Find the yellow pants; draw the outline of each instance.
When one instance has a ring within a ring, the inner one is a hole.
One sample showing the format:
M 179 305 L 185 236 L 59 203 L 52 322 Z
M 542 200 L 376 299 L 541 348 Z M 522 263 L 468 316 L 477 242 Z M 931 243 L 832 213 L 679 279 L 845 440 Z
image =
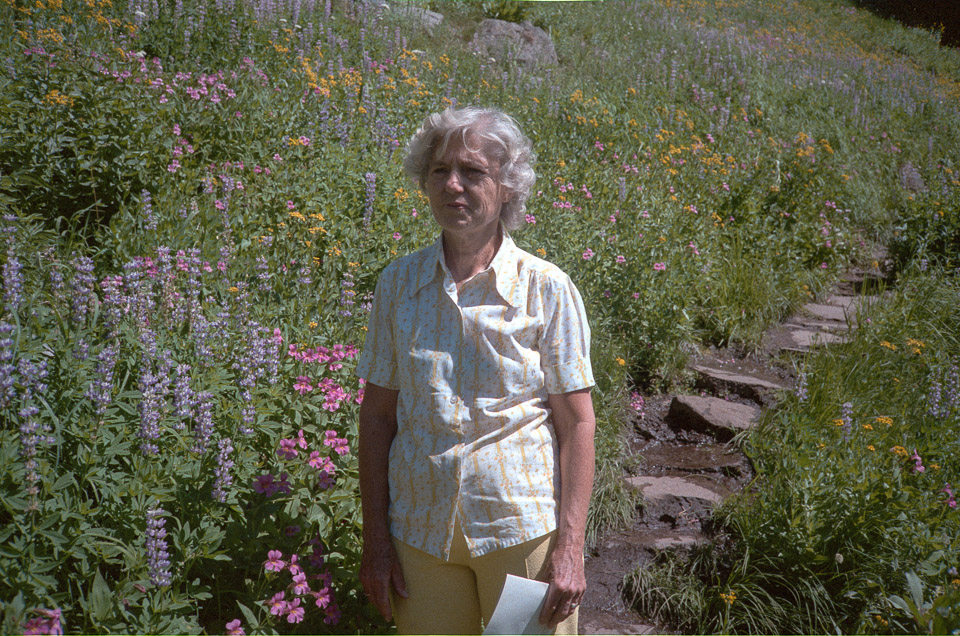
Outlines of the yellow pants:
M 488 624 L 500 595 L 507 574 L 544 581 L 546 560 L 555 541 L 555 532 L 530 541 L 475 557 L 471 557 L 461 527 L 456 524 L 449 560 L 445 561 L 393 539 L 400 560 L 409 598 L 403 599 L 392 593 L 391 603 L 399 634 L 481 634 L 481 619 L 484 625 Z M 557 626 L 552 633 L 562 635 L 577 634 L 578 609 L 573 614 Z

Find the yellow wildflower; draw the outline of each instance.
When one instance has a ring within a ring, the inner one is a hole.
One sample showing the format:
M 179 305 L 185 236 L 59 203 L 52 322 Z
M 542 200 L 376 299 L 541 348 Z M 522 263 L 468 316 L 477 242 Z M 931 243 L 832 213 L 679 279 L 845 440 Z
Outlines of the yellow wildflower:
M 234 286 L 231 286 L 231 287 L 227 289 L 232 293 L 238 293 L 239 291 L 238 287 Z
M 319 324 L 315 321 L 310 321 L 309 323 L 309 327 L 312 328 L 316 328 L 318 325 Z
M 729 594 L 720 593 L 721 598 L 729 605 L 732 605 L 735 601 L 737 597 L 735 591 L 731 590 Z
M 867 423 L 868 424 L 863 424 L 862 426 L 864 430 L 873 430 L 873 426 L 871 424 Z
M 893 447 L 890 450 L 900 457 L 905 458 L 909 456 L 908 451 L 902 446 L 897 445 Z
M 879 416 L 875 418 L 876 422 L 880 424 L 886 424 L 888 427 L 893 425 L 893 419 L 889 417 L 885 416 Z
M 880 342 L 880 346 L 883 347 L 887 348 L 893 351 L 897 350 L 897 346 L 885 340 Z
M 867 448 L 869 451 L 873 452 L 875 451 L 875 447 L 872 445 L 868 445 Z
M 844 426 L 844 422 L 843 419 L 836 419 L 832 420 L 834 424 L 838 427 Z
M 541 248 L 537 248 L 536 251 L 536 253 L 540 255 L 541 257 L 545 257 L 546 255 L 546 253 L 545 249 Z
M 620 366 L 625 366 L 627 362 L 623 358 L 618 356 L 616 359 L 617 364 Z

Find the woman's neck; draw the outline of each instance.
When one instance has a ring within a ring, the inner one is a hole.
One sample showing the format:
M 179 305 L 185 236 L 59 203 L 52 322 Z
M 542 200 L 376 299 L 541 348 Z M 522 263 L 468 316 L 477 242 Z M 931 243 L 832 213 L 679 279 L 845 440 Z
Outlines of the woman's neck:
M 489 266 L 501 245 L 502 239 L 502 232 L 498 223 L 493 233 L 488 235 L 456 235 L 448 231 L 443 231 L 443 240 L 444 260 L 455 282 L 459 284 L 469 279 Z

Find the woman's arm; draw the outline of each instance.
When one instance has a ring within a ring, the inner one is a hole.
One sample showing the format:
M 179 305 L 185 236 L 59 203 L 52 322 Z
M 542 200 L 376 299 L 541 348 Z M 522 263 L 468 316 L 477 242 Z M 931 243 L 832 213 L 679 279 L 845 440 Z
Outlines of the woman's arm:
M 595 421 L 590 388 L 560 394 L 549 394 L 548 399 L 559 449 L 560 488 L 559 509 L 559 520 L 556 543 L 548 559 L 548 580 L 550 587 L 539 622 L 554 626 L 569 616 L 580 602 L 586 587 L 583 559 L 587 513 L 593 485 L 595 448 L 594 443 Z
M 359 471 L 362 511 L 363 549 L 359 577 L 367 596 L 388 622 L 392 619 L 389 596 L 391 584 L 400 596 L 407 598 L 401 567 L 392 543 L 389 531 L 388 514 L 389 503 L 388 460 L 390 447 L 397 430 L 396 410 L 399 392 L 367 382 L 365 386 L 364 396 L 359 415 Z

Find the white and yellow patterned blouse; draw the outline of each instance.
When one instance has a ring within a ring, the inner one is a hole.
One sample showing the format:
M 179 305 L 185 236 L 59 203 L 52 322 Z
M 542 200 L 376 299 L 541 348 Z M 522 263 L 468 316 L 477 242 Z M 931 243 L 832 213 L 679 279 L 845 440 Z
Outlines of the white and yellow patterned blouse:
M 373 384 L 399 391 L 396 434 L 389 452 L 390 534 L 406 544 L 446 560 L 448 556 L 457 515 L 473 557 L 543 536 L 556 528 L 559 487 L 558 451 L 546 396 L 590 387 L 594 384 L 589 357 L 589 330 L 581 297 L 568 276 L 555 266 L 520 250 L 506 234 L 490 266 L 463 284 L 459 292 L 443 258 L 442 238 L 426 248 L 397 260 L 383 270 L 377 285 L 366 341 L 356 373 Z

